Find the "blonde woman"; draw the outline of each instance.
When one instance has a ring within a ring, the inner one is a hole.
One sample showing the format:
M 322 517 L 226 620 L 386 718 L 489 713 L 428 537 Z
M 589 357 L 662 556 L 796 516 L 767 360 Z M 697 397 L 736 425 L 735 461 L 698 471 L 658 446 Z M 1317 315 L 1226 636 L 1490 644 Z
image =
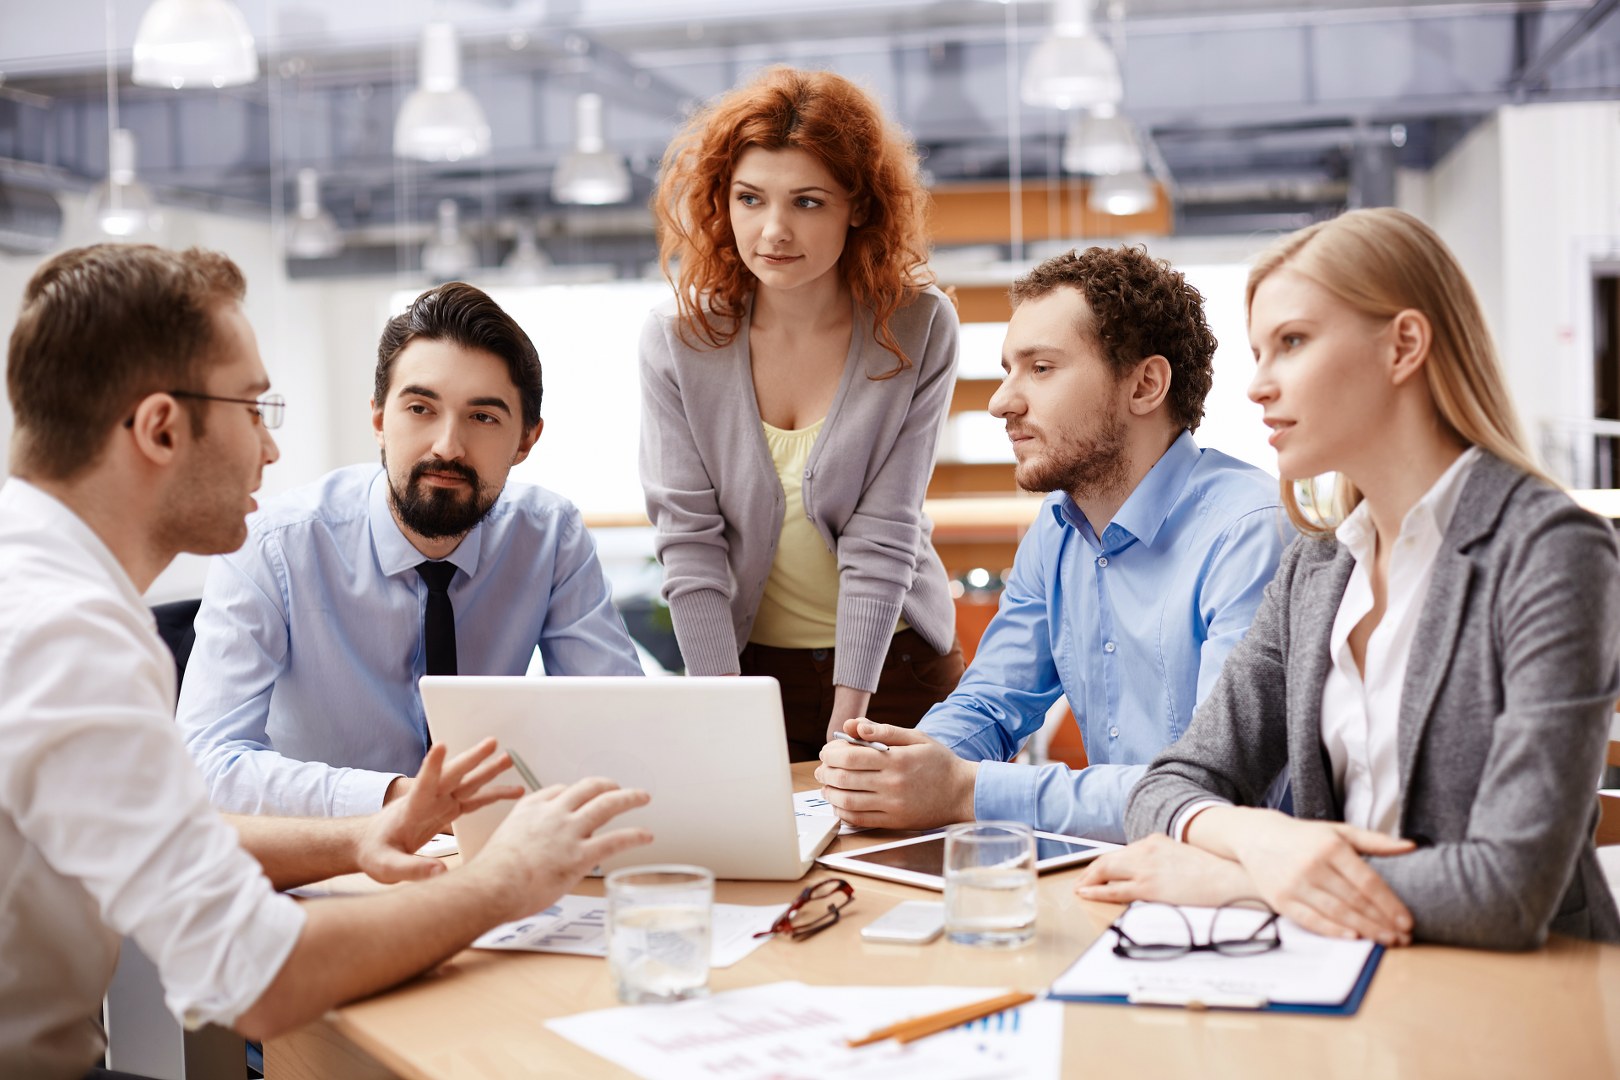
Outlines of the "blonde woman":
M 955 687 L 963 668 L 948 582 L 921 507 L 954 383 L 958 329 L 954 309 L 926 272 L 925 203 L 913 148 L 864 90 L 837 74 L 778 67 L 721 96 L 694 116 L 667 153 L 654 199 L 664 265 L 677 294 L 649 317 L 640 345 L 643 395 L 641 473 L 677 640 L 689 675 L 773 675 L 781 684 L 791 758 L 810 761 L 847 719 L 863 716 L 908 728 Z
M 1399 210 L 1355 211 L 1287 237 L 1260 258 L 1247 286 L 1250 338 L 1258 363 L 1249 396 L 1264 407 L 1291 515 L 1305 535 L 1289 549 L 1252 625 L 1184 737 L 1158 758 L 1127 802 L 1127 832 L 1141 841 L 1089 869 L 1078 892 L 1089 899 L 1212 902 L 1254 894 L 1311 930 L 1396 944 L 1417 940 L 1493 948 L 1534 948 L 1551 932 L 1620 941 L 1620 919 L 1593 852 L 1596 787 L 1620 681 L 1620 560 L 1610 525 L 1582 511 L 1537 470 L 1520 434 L 1479 304 L 1453 256 L 1431 229 Z M 1301 512 L 1291 482 L 1337 473 L 1327 525 Z M 1267 783 L 1285 763 L 1291 768 L 1296 819 L 1258 808 Z

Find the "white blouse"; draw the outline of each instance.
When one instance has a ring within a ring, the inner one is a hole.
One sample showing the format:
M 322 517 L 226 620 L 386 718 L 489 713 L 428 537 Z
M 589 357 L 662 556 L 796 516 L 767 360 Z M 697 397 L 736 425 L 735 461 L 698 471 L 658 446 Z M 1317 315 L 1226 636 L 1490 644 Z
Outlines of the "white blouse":
M 1358 670 L 1347 639 L 1373 606 L 1371 576 L 1377 538 L 1365 501 L 1337 528 L 1337 537 L 1351 553 L 1355 563 L 1330 633 L 1331 669 L 1323 688 L 1320 728 L 1346 823 L 1396 836 L 1399 827 L 1400 787 L 1398 751 L 1399 713 L 1405 675 L 1437 555 L 1478 449 L 1472 447 L 1461 455 L 1405 515 L 1390 558 L 1385 612 L 1366 643 L 1363 667 Z

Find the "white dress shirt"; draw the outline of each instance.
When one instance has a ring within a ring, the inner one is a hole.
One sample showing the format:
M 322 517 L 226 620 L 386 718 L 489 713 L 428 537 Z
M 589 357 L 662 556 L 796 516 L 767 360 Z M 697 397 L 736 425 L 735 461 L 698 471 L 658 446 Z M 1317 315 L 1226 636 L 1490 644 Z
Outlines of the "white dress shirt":
M 1398 753 L 1399 715 L 1404 679 L 1434 564 L 1470 468 L 1480 453 L 1475 447 L 1464 452 L 1405 515 L 1390 555 L 1384 614 L 1367 641 L 1362 667 L 1358 669 L 1347 639 L 1373 606 L 1371 573 L 1376 551 L 1376 533 L 1365 501 L 1337 528 L 1337 538 L 1353 555 L 1354 565 L 1330 633 L 1331 668 L 1322 690 L 1321 731 L 1346 823 L 1396 836 L 1399 828 L 1400 784 Z
M 187 1025 L 230 1024 L 260 997 L 296 943 L 305 918 L 294 901 L 276 893 L 231 827 L 214 812 L 172 720 L 175 685 L 174 665 L 139 594 L 109 549 L 70 509 L 38 488 L 12 477 L 0 492 L 0 838 L 0 1077 L 80 1077 L 96 1063 L 104 1043 L 98 1017 L 123 934 L 134 938 L 160 971 L 169 1008 Z

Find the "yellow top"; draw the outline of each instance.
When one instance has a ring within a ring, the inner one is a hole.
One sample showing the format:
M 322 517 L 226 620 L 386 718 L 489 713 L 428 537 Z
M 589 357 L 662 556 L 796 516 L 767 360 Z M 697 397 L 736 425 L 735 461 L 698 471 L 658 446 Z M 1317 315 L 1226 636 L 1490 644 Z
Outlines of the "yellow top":
M 836 621 L 839 587 L 837 559 L 806 512 L 802 497 L 802 478 L 812 449 L 825 421 L 825 417 L 807 428 L 785 431 L 762 421 L 765 439 L 782 486 L 784 497 L 784 517 L 772 568 L 767 579 L 749 638 L 753 643 L 779 648 L 830 648 L 836 645 Z

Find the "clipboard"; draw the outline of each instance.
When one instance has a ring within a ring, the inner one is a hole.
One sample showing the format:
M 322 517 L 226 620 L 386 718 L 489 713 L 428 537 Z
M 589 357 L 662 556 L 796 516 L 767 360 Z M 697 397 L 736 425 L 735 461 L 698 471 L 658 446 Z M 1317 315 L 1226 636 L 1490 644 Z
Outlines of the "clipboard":
M 1383 945 L 1374 945 L 1355 983 L 1346 999 L 1338 1005 L 1304 1004 L 1271 1001 L 1261 998 L 1248 1001 L 1217 997 L 1205 1000 L 1190 997 L 1174 1001 L 1168 995 L 1147 997 L 1136 995 L 1075 995 L 1050 991 L 1048 997 L 1053 1000 L 1085 1004 L 1134 1005 L 1148 1007 L 1175 1007 L 1193 1010 L 1261 1011 L 1329 1016 L 1352 1016 L 1359 1010 L 1385 949 Z M 1101 937 L 1090 947 L 1097 948 L 1104 941 Z
M 1066 1002 L 1230 1010 L 1290 1012 L 1311 1015 L 1351 1016 L 1358 1011 L 1385 949 L 1373 941 L 1322 937 L 1284 919 L 1277 923 L 1282 948 L 1244 956 L 1218 955 L 1203 950 L 1170 959 L 1144 959 L 1115 956 L 1110 932 L 1105 931 L 1054 981 L 1048 996 Z M 1169 910 L 1177 911 L 1195 940 L 1207 940 L 1217 909 L 1144 904 L 1161 923 Z

